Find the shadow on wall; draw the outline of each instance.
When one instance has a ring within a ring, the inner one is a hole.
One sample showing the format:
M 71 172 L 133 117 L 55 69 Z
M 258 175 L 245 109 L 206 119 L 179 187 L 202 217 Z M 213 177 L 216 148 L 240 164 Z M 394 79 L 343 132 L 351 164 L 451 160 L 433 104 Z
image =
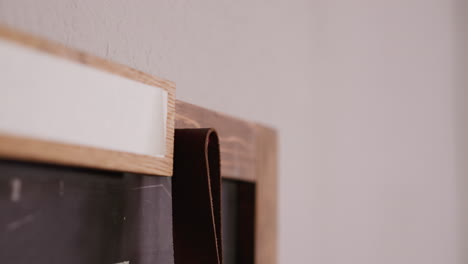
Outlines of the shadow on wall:
M 460 241 L 461 263 L 468 263 L 468 225 L 465 223 L 468 223 L 468 103 L 468 75 L 466 74 L 468 67 L 468 1 L 464 0 L 456 0 L 454 8 L 455 24 L 458 28 L 456 30 L 456 51 L 455 55 L 456 82 L 454 95 L 456 119 L 455 122 L 456 125 L 455 130 L 457 134 L 455 138 L 457 162 L 457 181 L 460 210 L 460 217 L 459 221 L 461 230 Z

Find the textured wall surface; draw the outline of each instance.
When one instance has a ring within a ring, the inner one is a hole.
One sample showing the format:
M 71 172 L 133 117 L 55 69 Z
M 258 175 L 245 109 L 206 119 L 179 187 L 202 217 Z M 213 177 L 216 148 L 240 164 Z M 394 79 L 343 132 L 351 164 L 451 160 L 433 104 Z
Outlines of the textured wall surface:
M 466 117 L 464 84 L 461 80 L 464 64 L 459 55 L 464 48 L 457 32 L 464 30 L 464 9 L 454 1 L 432 0 L 297 0 L 285 1 L 243 0 L 239 1 L 119 0 L 0 0 L 0 22 L 31 32 L 176 82 L 178 98 L 196 104 L 273 125 L 280 131 L 280 261 L 284 263 L 440 264 L 468 263 L 462 254 L 466 241 L 463 236 L 462 216 L 466 210 L 466 182 L 463 170 L 465 155 L 461 120 Z

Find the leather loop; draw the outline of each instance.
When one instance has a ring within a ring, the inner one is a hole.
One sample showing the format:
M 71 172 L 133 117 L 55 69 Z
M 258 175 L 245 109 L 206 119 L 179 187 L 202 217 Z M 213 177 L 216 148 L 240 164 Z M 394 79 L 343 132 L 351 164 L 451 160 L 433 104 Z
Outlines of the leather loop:
M 174 173 L 172 186 L 173 202 L 173 220 L 174 252 L 175 264 L 182 264 L 189 263 L 194 264 L 222 264 L 222 260 L 220 192 L 221 194 L 220 163 L 220 157 L 218 137 L 214 129 L 176 129 L 175 134 L 174 157 Z

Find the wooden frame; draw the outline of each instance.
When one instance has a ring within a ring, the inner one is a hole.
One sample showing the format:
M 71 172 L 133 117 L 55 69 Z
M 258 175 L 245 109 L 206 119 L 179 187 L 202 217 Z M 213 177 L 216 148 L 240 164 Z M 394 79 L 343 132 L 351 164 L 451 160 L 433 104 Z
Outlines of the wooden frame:
M 221 155 L 221 175 L 226 178 L 255 183 L 256 188 L 255 245 L 255 264 L 272 264 L 277 263 L 277 133 L 273 129 L 254 123 L 245 121 L 179 101 L 175 102 L 175 86 L 172 82 L 155 77 L 124 66 L 101 59 L 84 53 L 0 26 L 0 38 L 9 40 L 22 45 L 89 66 L 153 86 L 162 88 L 168 92 L 168 100 L 166 144 L 166 155 L 161 158 L 77 145 L 67 144 L 12 135 L 0 134 L 0 158 L 36 161 L 66 165 L 167 176 L 172 175 L 173 153 L 173 140 L 174 128 L 205 128 L 210 127 L 216 129 L 219 135 Z
M 49 162 L 53 163 L 112 170 L 167 176 L 172 176 L 174 122 L 175 114 L 175 83 L 138 71 L 134 69 L 74 50 L 61 45 L 52 43 L 48 41 L 4 27 L 0 27 L 0 38 L 24 46 L 107 72 L 155 87 L 161 88 L 168 92 L 166 126 L 165 155 L 161 157 L 150 156 L 87 146 L 62 143 L 34 138 L 20 137 L 15 135 L 0 133 L 0 157 L 24 160 Z

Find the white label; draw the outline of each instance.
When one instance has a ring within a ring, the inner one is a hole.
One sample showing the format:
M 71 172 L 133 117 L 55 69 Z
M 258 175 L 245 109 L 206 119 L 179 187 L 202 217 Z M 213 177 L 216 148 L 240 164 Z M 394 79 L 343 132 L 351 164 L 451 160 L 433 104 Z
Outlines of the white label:
M 165 143 L 168 91 L 93 68 L 8 42 L 0 39 L 0 133 L 88 146 L 104 149 L 161 157 L 165 155 Z

